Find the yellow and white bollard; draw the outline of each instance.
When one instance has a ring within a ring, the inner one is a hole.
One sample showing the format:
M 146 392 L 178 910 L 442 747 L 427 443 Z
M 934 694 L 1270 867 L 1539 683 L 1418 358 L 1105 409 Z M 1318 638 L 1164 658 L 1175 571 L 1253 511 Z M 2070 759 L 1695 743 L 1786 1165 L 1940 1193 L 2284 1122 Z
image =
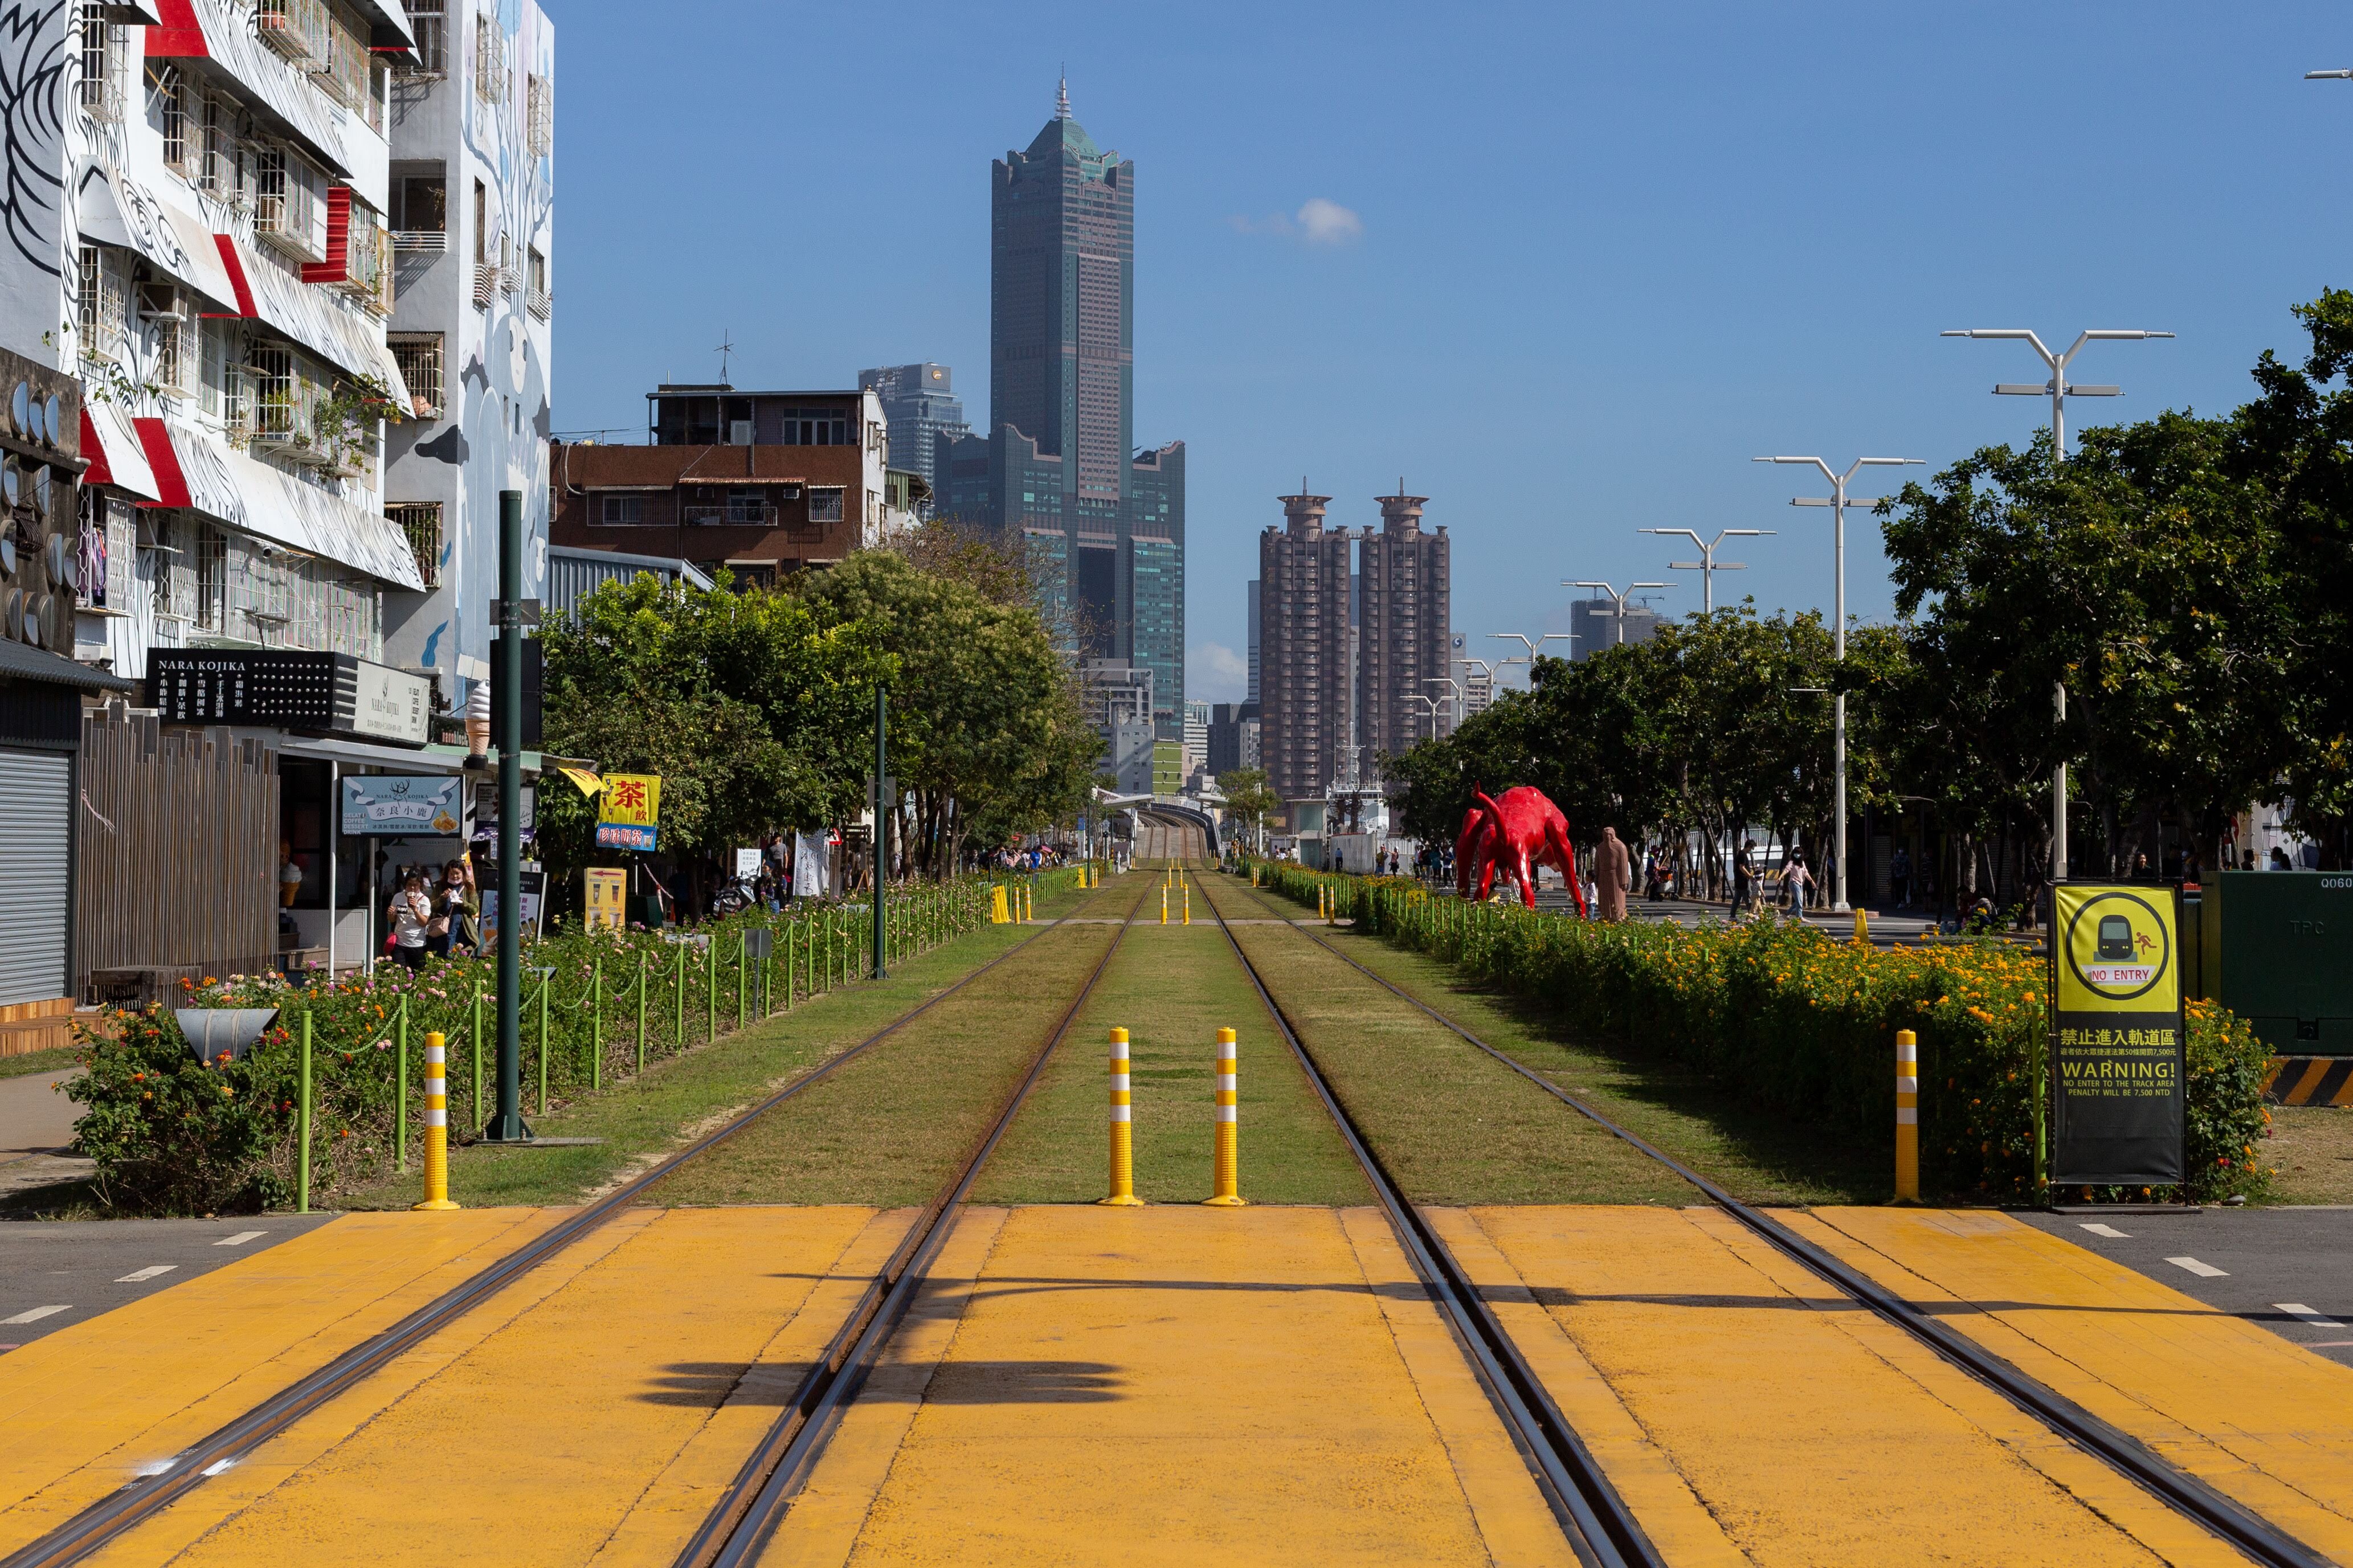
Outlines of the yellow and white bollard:
M 1130 1084 L 1130 1042 L 1127 1029 L 1114 1027 L 1110 1030 L 1109 1058 L 1110 1087 L 1110 1194 L 1100 1205 L 1113 1206 L 1140 1206 L 1144 1201 L 1134 1196 Z
M 1212 1197 L 1205 1201 L 1205 1206 L 1245 1206 L 1238 1190 L 1238 1109 L 1236 1032 L 1230 1028 L 1218 1030 L 1213 1163 L 1215 1190 Z
M 1189 927 L 1189 882 L 1183 888 L 1183 904 L 1182 923 Z
M 1025 884 L 1022 890 L 1023 920 L 1026 924 L 1034 921 L 1034 891 L 1031 886 Z
M 426 1036 L 425 1055 L 426 1134 L 424 1172 L 426 1200 L 412 1206 L 419 1210 L 453 1210 L 461 1206 L 448 1198 L 448 1128 L 445 1036 L 438 1031 Z
M 1896 1147 L 1895 1201 L 1901 1204 L 1919 1203 L 1919 1146 L 1916 1037 L 1914 1031 L 1905 1030 L 1896 1032 Z
M 1168 889 L 1165 883 L 1160 894 L 1159 923 L 1165 927 L 1167 922 L 1168 906 Z

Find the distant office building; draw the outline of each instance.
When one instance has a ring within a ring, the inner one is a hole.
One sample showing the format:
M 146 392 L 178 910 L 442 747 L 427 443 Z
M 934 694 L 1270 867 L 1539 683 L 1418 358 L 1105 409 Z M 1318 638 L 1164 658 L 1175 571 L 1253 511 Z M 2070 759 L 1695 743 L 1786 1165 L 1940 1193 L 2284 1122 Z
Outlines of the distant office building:
M 1608 598 L 1596 598 L 1571 602 L 1571 659 L 1583 659 L 1599 649 L 1622 643 L 1648 642 L 1654 633 L 1661 618 L 1653 608 L 1629 600 L 1621 625 L 1615 602 Z
M 1177 441 L 1137 452 L 1133 435 L 1134 163 L 1100 149 L 1071 116 L 1065 91 L 1051 120 L 1026 149 L 992 164 L 991 411 L 986 433 L 939 438 L 934 479 L 940 510 L 999 529 L 1021 540 L 1079 658 L 1120 658 L 1154 671 L 1157 734 L 1181 745 L 1184 668 L 1185 446 Z
M 1382 754 L 1400 755 L 1419 740 L 1431 738 L 1453 706 L 1451 637 L 1451 544 L 1443 526 L 1426 533 L 1419 523 L 1428 498 L 1406 495 L 1401 483 L 1398 494 L 1377 498 L 1384 519 L 1379 532 L 1366 535 L 1361 550 L 1358 679 L 1358 742 L 1369 763 Z
M 1285 525 L 1262 531 L 1261 542 L 1261 698 L 1262 757 L 1271 787 L 1284 800 L 1319 799 L 1345 772 L 1354 686 L 1350 616 L 1352 535 L 1345 529 L 1327 530 L 1323 522 L 1331 497 L 1303 493 L 1283 496 Z
M 1154 675 L 1149 668 L 1136 667 L 1122 658 L 1088 660 L 1082 669 L 1082 693 L 1088 719 L 1104 743 L 1098 769 L 1114 774 L 1116 790 L 1124 795 L 1153 792 L 1153 747 L 1155 738 Z
M 1216 704 L 1211 708 L 1208 733 L 1208 769 L 1214 778 L 1238 770 L 1260 767 L 1260 708 L 1255 701 L 1238 704 Z
M 970 435 L 960 400 L 952 395 L 952 372 L 947 365 L 927 363 L 862 370 L 859 376 L 859 387 L 878 395 L 887 424 L 891 466 L 920 476 L 938 497 L 943 491 L 943 476 L 936 471 L 942 445 Z
M 1254 704 L 1261 700 L 1261 582 L 1253 578 L 1248 585 L 1247 619 L 1247 700 Z
M 1493 705 L 1496 684 L 1491 665 L 1474 663 L 1469 656 L 1467 635 L 1457 631 L 1450 637 L 1451 670 L 1460 689 L 1453 703 L 1451 719 L 1440 728 L 1443 735 Z
M 1184 774 L 1189 779 L 1197 769 L 1206 766 L 1208 759 L 1208 741 L 1211 705 L 1205 700 L 1188 700 L 1184 702 L 1181 740 Z

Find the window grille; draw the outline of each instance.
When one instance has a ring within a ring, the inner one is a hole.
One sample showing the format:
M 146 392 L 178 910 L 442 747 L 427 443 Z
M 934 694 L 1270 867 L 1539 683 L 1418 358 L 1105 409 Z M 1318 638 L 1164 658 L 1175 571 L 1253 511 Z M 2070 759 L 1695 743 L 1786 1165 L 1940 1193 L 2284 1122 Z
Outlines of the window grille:
M 217 95 L 207 95 L 203 105 L 201 159 L 197 174 L 198 188 L 222 201 L 236 203 L 242 195 L 239 184 L 237 145 L 234 129 L 234 105 Z
M 838 522 L 844 520 L 844 507 L 845 490 L 843 487 L 810 486 L 808 492 L 808 519 L 810 522 Z
M 506 102 L 508 92 L 505 36 L 495 16 L 488 13 L 477 13 L 474 65 L 476 95 L 484 103 L 496 104 Z
M 185 175 L 190 172 L 193 152 L 187 90 L 177 67 L 165 61 L 150 66 L 151 94 L 162 139 L 163 161 L 169 169 Z
M 402 377 L 411 395 L 413 414 L 421 418 L 439 418 L 444 411 L 445 347 L 442 334 L 393 337 L 390 345 Z
M 85 358 L 119 359 L 126 341 L 128 279 L 102 247 L 85 244 L 79 247 L 77 307 L 82 353 Z
M 372 62 L 366 43 L 331 15 L 326 17 L 324 70 L 318 79 L 330 97 L 354 113 L 367 117 L 373 129 L 381 129 L 378 118 L 372 111 L 371 93 Z
M 124 114 L 124 79 L 128 72 L 128 27 L 106 20 L 106 5 L 88 0 L 79 8 L 81 76 L 79 87 L 79 106 L 90 119 L 107 123 L 120 123 Z
M 600 522 L 607 526 L 641 525 L 645 521 L 645 497 L 641 495 L 609 495 L 601 496 Z
M 533 157 L 545 156 L 553 152 L 553 86 L 550 78 L 532 73 L 527 81 L 527 117 L 529 151 Z
M 209 526 L 198 525 L 194 537 L 194 599 L 190 616 L 198 630 L 217 634 L 227 631 L 227 542 L 223 534 Z
M 411 549 L 422 581 L 427 589 L 438 588 L 444 544 L 442 502 L 421 503 L 390 503 L 385 508 L 386 516 L 402 529 Z
M 306 258 L 320 261 L 318 201 L 314 172 L 302 157 L 280 146 L 260 149 L 252 160 L 255 175 L 255 226 L 257 235 Z
M 549 289 L 548 266 L 544 255 L 535 248 L 528 250 L 528 307 L 534 317 L 546 321 L 552 314 L 552 295 Z
M 155 337 L 152 379 L 163 391 L 185 396 L 198 384 L 197 351 L 193 347 L 200 331 L 193 305 L 174 287 L 149 284 L 142 291 L 143 315 Z
M 417 66 L 414 75 L 429 79 L 446 78 L 448 67 L 445 0 L 412 0 L 407 8 L 412 32 L 416 39 Z
M 293 65 L 325 67 L 330 63 L 332 49 L 330 16 L 322 0 L 255 0 L 254 28 L 264 43 Z
M 249 425 L 253 439 L 259 443 L 285 444 L 298 437 L 298 392 L 290 352 L 283 348 L 258 347 L 251 351 L 248 363 L 251 384 L 251 414 Z

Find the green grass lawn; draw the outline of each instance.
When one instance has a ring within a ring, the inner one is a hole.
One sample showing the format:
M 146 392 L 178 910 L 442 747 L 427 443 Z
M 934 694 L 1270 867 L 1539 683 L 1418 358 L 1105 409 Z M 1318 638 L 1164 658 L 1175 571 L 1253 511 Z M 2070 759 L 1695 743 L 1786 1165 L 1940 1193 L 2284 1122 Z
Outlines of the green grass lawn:
M 1560 1004 L 1514 996 L 1469 982 L 1435 960 L 1345 928 L 1316 929 L 1354 959 L 1665 1152 L 1723 1184 L 1744 1201 L 1774 1204 L 1881 1203 L 1890 1196 L 1893 1174 L 1884 1151 L 1852 1148 L 1720 1088 L 1705 1074 L 1581 1035 Z M 1583 1138 L 1604 1138 L 1635 1161 L 1625 1197 L 1572 1195 L 1568 1188 L 1540 1201 L 1695 1201 L 1696 1192 L 1457 1039 L 1453 1047 Z M 1238 889 L 1241 903 L 1220 892 L 1229 914 L 1299 916 L 1300 906 L 1229 879 L 1219 879 L 1219 889 Z M 1315 954 L 1297 965 L 1305 974 L 1335 969 L 1397 1010 L 1404 1007 L 1300 935 L 1292 940 Z M 1442 1027 L 1424 1018 L 1420 1026 L 1450 1040 Z M 1243 927 L 1237 933 L 1249 947 L 1254 928 Z M 1268 972 L 1287 981 L 1290 971 L 1276 964 Z M 1269 983 L 1290 1005 L 1284 984 Z M 1606 1195 L 1613 1184 L 1606 1181 L 1593 1190 Z
M 2274 1105 L 2268 1108 L 2273 1120 L 2269 1136 L 2258 1148 L 2259 1157 L 2279 1173 L 2272 1179 L 2271 1202 L 2286 1205 L 2353 1205 L 2353 1108 Z
M 75 1047 L 68 1047 L 0 1058 L 0 1079 L 72 1068 L 77 1065 Z
M 1343 1140 L 1280 1037 L 1208 910 L 1197 876 L 1192 926 L 1176 924 L 1182 901 L 1172 898 L 1171 925 L 1158 925 L 1158 893 L 1149 892 L 1144 921 L 1133 931 L 975 1189 L 977 1201 L 997 1203 L 1092 1202 L 1108 1192 L 1108 1031 L 1115 1026 L 1128 1029 L 1135 1190 L 1148 1203 L 1199 1202 L 1212 1193 L 1213 1078 L 1218 1027 L 1237 1029 L 1240 1191 L 1253 1203 L 1362 1204 L 1372 1197 Z
M 542 1137 L 602 1138 L 600 1144 L 516 1149 L 478 1144 L 451 1149 L 451 1196 L 466 1205 L 571 1203 L 684 1142 L 690 1130 L 705 1129 L 867 1037 L 1027 938 L 1060 934 L 1042 924 L 990 926 L 894 967 L 885 982 L 847 984 L 782 1016 L 649 1067 L 645 1076 L 553 1107 L 548 1116 L 527 1119 Z M 360 1189 L 340 1201 L 349 1208 L 401 1208 L 421 1197 L 421 1145 L 411 1143 L 411 1171 Z M 1038 900 L 1039 919 L 1100 912 L 1120 896 L 1108 880 L 1101 889 Z

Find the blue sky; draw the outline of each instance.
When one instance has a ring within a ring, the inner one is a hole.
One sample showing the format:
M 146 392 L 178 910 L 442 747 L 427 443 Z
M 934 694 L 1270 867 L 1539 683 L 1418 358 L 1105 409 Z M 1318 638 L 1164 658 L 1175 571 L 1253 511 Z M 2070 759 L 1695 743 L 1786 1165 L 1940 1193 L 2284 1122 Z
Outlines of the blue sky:
M 1075 113 L 1099 142 L 1137 161 L 1136 441 L 1187 441 L 1189 695 L 1234 698 L 1258 535 L 1303 474 L 1345 524 L 1367 525 L 1400 475 L 1454 538 L 1454 623 L 1480 646 L 1496 630 L 1567 629 L 1567 578 L 1682 579 L 1662 607 L 1696 608 L 1700 588 L 1640 526 L 1778 528 L 1736 551 L 1752 570 L 1719 577 L 1719 596 L 1827 608 L 1832 574 L 1827 513 L 1788 507 L 1797 472 L 1751 466 L 1753 454 L 1902 455 L 1939 466 L 1979 445 L 2028 439 L 2048 405 L 1989 395 L 1993 382 L 2043 379 L 2024 345 L 1939 340 L 1942 327 L 2030 326 L 2065 342 L 2083 326 L 2171 329 L 2176 342 L 2093 346 L 2073 369 L 2128 395 L 2072 405 L 2074 424 L 2240 403 L 2256 354 L 2297 344 L 2288 305 L 2352 279 L 2353 207 L 2340 195 L 2353 129 L 2353 82 L 2302 82 L 2305 69 L 2353 65 L 2353 15 L 2316 4 L 1298 5 L 831 5 L 548 0 L 559 28 L 556 427 L 643 439 L 643 395 L 657 380 L 712 377 L 723 331 L 733 338 L 736 384 L 849 385 L 862 365 L 944 361 L 976 425 L 987 416 L 988 161 L 1036 134 L 1066 65 Z M 1851 533 L 1849 610 L 1883 618 L 1891 596 L 1873 526 Z

